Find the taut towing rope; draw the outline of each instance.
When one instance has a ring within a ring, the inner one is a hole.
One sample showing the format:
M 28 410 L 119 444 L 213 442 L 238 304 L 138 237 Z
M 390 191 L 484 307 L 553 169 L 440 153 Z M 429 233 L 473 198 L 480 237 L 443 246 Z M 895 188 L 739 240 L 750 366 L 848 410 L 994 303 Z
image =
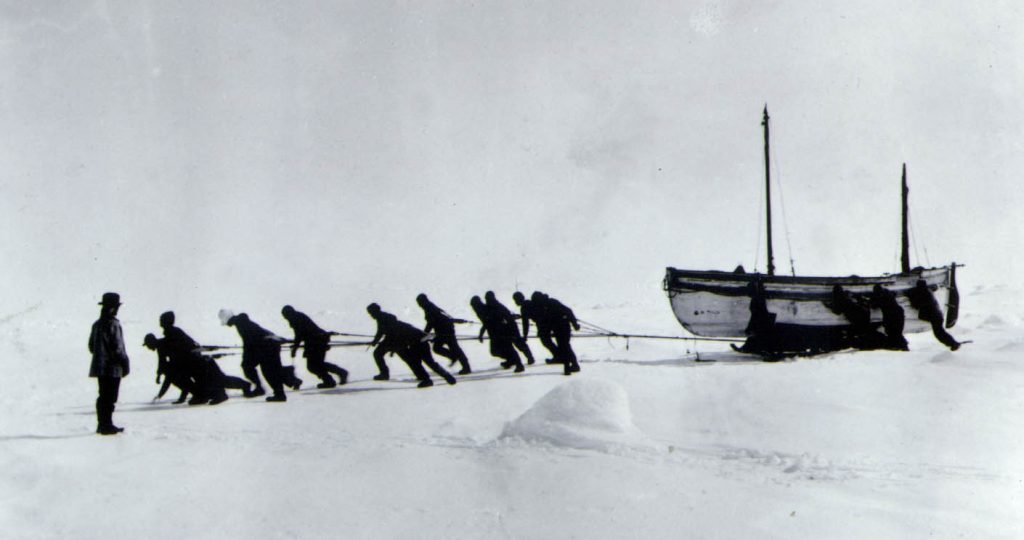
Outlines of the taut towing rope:
M 673 340 L 697 342 L 715 342 L 740 343 L 746 341 L 741 338 L 708 337 L 631 333 L 617 332 L 583 320 L 577 319 L 581 329 L 573 333 L 574 338 L 621 338 L 626 340 L 626 348 L 629 349 L 629 340 L 637 339 Z M 330 335 L 353 338 L 365 338 L 361 340 L 332 340 L 327 344 L 333 347 L 355 347 L 373 345 L 370 340 L 373 336 L 366 334 L 330 331 Z M 199 348 L 204 353 L 217 352 L 208 356 L 215 358 L 240 354 L 243 345 L 204 345 Z M 479 340 L 477 335 L 456 335 L 456 339 L 460 341 Z M 426 341 L 432 341 L 435 337 L 433 333 L 424 336 Z M 277 341 L 282 346 L 289 346 L 291 340 Z M 490 340 L 493 336 L 487 335 L 482 339 Z M 534 334 L 527 339 L 536 339 L 538 335 Z M 305 348 L 302 344 L 297 348 Z

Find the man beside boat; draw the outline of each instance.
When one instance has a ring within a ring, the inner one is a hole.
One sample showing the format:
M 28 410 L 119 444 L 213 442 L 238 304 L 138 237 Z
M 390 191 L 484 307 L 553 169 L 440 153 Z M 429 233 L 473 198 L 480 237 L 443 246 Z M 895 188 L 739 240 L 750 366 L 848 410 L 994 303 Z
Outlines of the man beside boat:
M 894 293 L 879 284 L 874 284 L 871 299 L 871 306 L 881 311 L 883 320 L 882 325 L 886 337 L 885 349 L 908 351 L 908 344 L 903 334 L 905 323 L 905 314 Z
M 930 323 L 935 338 L 955 352 L 962 345 L 946 331 L 943 326 L 944 317 L 937 300 L 924 280 L 918 280 L 913 288 L 907 293 L 911 306 L 918 310 L 919 319 Z

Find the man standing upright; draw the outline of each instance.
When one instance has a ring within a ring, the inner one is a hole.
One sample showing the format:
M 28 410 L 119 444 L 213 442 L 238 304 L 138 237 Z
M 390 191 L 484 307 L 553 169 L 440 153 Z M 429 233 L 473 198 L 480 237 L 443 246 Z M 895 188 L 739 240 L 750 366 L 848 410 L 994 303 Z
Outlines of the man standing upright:
M 89 350 L 92 356 L 89 377 L 98 379 L 98 397 L 96 401 L 97 433 L 104 435 L 112 435 L 122 432 L 123 428 L 113 425 L 112 416 L 118 396 L 121 378 L 128 376 L 130 370 L 129 359 L 126 353 L 121 326 L 116 316 L 121 305 L 119 294 L 107 291 L 102 297 L 100 317 L 92 326 L 89 342 Z
M 303 354 L 307 362 L 307 370 L 322 380 L 316 387 L 323 389 L 332 388 L 339 384 L 343 385 L 347 382 L 348 374 L 347 370 L 325 361 L 326 354 L 330 347 L 330 333 L 324 330 L 317 325 L 305 314 L 296 310 L 291 305 L 287 305 L 282 308 L 282 314 L 294 331 L 294 337 L 291 347 L 291 355 L 293 359 L 300 345 L 305 344 Z M 331 372 L 338 376 L 338 383 L 332 378 Z

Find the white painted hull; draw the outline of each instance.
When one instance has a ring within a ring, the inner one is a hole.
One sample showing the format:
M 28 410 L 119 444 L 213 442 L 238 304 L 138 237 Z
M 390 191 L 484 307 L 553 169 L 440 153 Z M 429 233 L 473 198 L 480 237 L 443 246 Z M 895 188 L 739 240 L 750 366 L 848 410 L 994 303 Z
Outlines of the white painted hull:
M 870 277 L 796 277 L 720 272 L 709 272 L 668 269 L 665 284 L 674 314 L 683 327 L 696 336 L 743 338 L 750 318 L 750 297 L 745 290 L 753 278 L 758 277 L 764 281 L 768 310 L 776 315 L 775 323 L 817 329 L 845 326 L 849 324 L 843 316 L 834 314 L 824 302 L 830 300 L 833 286 L 838 284 L 855 296 L 869 294 L 875 284 L 880 284 L 895 293 L 906 314 L 905 332 L 919 332 L 930 328 L 929 324 L 920 320 L 905 294 L 920 279 L 924 279 L 933 291 L 941 307 L 948 305 L 951 282 L 951 267 L 941 267 L 907 273 Z M 880 323 L 883 319 L 879 310 L 871 310 L 872 321 Z

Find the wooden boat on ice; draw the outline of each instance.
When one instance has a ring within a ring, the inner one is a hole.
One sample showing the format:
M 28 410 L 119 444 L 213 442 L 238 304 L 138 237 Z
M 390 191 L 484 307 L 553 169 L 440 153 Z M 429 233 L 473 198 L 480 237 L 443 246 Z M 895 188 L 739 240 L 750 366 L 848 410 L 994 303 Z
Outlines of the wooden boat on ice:
M 878 284 L 895 293 L 906 315 L 905 332 L 918 332 L 930 329 L 929 323 L 919 319 L 907 296 L 918 280 L 924 280 L 943 309 L 947 329 L 955 325 L 959 308 L 959 299 L 955 279 L 956 264 L 933 268 L 910 268 L 907 227 L 907 203 L 906 166 L 903 167 L 903 195 L 901 272 L 865 277 L 853 275 L 844 277 L 775 276 L 772 249 L 769 153 L 769 118 L 766 107 L 763 118 L 765 147 L 765 168 L 767 219 L 767 274 L 742 272 L 682 270 L 668 267 L 663 285 L 676 318 L 686 330 L 696 336 L 720 338 L 743 338 L 750 335 L 747 331 L 751 318 L 751 283 L 761 282 L 768 312 L 775 315 L 771 350 L 751 350 L 749 340 L 745 351 L 766 353 L 811 352 L 843 348 L 842 336 L 851 326 L 844 316 L 830 310 L 833 286 L 840 285 L 855 299 L 864 304 L 874 285 Z M 883 317 L 878 309 L 871 309 L 871 322 L 880 326 Z

